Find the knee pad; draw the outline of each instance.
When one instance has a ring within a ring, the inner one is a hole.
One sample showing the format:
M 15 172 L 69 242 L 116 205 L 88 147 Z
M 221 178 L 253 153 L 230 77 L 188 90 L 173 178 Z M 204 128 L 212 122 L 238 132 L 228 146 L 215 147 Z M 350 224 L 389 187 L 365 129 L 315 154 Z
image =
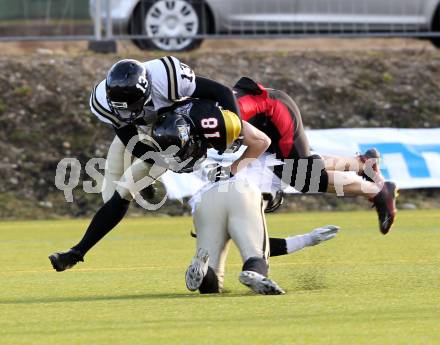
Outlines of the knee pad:
M 256 272 L 265 276 L 266 278 L 268 275 L 268 265 L 266 260 L 262 258 L 256 257 L 252 257 L 247 260 L 246 261 L 243 265 L 242 271 L 251 271 Z
M 219 282 L 218 278 L 215 272 L 212 268 L 208 266 L 208 270 L 199 288 L 199 292 L 202 294 L 221 293 L 220 289 Z

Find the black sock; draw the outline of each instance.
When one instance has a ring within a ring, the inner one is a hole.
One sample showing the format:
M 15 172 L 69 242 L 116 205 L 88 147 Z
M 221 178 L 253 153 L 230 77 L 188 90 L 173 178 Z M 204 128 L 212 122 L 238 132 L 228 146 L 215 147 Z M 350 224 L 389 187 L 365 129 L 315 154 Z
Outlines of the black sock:
M 256 257 L 252 257 L 247 260 L 246 261 L 243 266 L 242 271 L 251 271 L 256 272 L 266 277 L 268 276 L 268 266 L 267 261 L 262 258 Z
M 220 289 L 219 285 L 218 278 L 215 272 L 212 268 L 208 266 L 207 274 L 205 276 L 199 288 L 200 293 L 203 294 L 220 293 Z
M 279 256 L 288 254 L 287 251 L 287 243 L 285 239 L 277 238 L 269 238 L 270 250 L 270 257 Z
M 99 241 L 121 221 L 128 209 L 130 201 L 121 198 L 119 194 L 115 192 L 111 199 L 106 202 L 97 212 L 93 218 L 83 237 L 79 243 L 71 248 L 80 251 L 83 256 Z

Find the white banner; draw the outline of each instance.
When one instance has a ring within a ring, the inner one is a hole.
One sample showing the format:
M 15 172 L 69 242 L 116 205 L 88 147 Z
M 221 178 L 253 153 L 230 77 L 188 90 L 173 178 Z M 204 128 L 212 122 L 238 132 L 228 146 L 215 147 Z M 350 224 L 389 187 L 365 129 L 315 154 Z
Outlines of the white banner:
M 318 153 L 345 156 L 352 156 L 359 152 L 364 152 L 370 148 L 375 147 L 382 154 L 381 167 L 382 173 L 386 179 L 394 181 L 400 189 L 424 188 L 429 187 L 440 187 L 440 128 L 426 129 L 360 128 L 352 128 L 350 129 L 307 130 L 306 133 L 313 151 Z M 170 198 L 180 198 L 193 195 L 203 184 L 200 173 L 184 174 L 177 174 L 168 171 L 162 178 Z
M 381 167 L 382 173 L 387 180 L 392 180 L 402 189 L 433 187 L 440 187 L 440 128 L 430 129 L 403 129 L 381 128 L 367 128 L 365 129 L 348 129 L 314 130 L 307 131 L 307 135 L 314 150 L 319 153 L 349 156 L 356 152 L 364 152 L 369 148 L 374 147 L 378 149 L 382 156 Z

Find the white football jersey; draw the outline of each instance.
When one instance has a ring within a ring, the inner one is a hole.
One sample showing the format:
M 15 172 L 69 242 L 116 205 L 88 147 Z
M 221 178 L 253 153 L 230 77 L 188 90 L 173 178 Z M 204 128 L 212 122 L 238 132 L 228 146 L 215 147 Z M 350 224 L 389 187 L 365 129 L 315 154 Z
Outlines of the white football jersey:
M 196 87 L 195 82 L 195 75 L 191 68 L 181 62 L 176 58 L 171 56 L 167 56 L 162 58 L 148 61 L 143 63 L 151 77 L 152 87 L 152 100 L 153 106 L 147 106 L 145 110 L 155 112 L 162 108 L 170 106 L 175 102 L 183 98 L 192 96 Z M 118 128 L 126 124 L 120 121 L 111 111 L 106 98 L 105 79 L 94 87 L 90 99 L 90 107 L 92 112 L 102 121 Z

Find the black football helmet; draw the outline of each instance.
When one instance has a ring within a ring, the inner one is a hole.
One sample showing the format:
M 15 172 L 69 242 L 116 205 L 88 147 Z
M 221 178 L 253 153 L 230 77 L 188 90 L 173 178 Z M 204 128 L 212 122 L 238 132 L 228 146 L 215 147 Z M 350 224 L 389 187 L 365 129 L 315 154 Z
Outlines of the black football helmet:
M 125 59 L 114 64 L 107 74 L 106 81 L 106 95 L 109 107 L 116 116 L 123 122 L 130 123 L 142 113 L 145 105 L 151 100 L 151 92 L 152 88 L 150 75 L 144 66 L 137 60 Z
M 184 167 L 179 167 L 178 171 L 174 170 L 175 172 L 183 173 L 192 172 L 195 164 L 206 157 L 207 148 L 203 140 L 200 139 L 197 134 L 192 133 L 190 124 L 191 120 L 185 116 L 180 115 L 173 112 L 169 112 L 161 115 L 154 124 L 152 130 L 152 138 L 159 146 L 162 151 L 163 151 L 172 146 L 176 146 L 179 150 L 173 158 L 176 163 L 181 163 L 190 160 Z M 169 169 L 173 170 L 171 165 Z

